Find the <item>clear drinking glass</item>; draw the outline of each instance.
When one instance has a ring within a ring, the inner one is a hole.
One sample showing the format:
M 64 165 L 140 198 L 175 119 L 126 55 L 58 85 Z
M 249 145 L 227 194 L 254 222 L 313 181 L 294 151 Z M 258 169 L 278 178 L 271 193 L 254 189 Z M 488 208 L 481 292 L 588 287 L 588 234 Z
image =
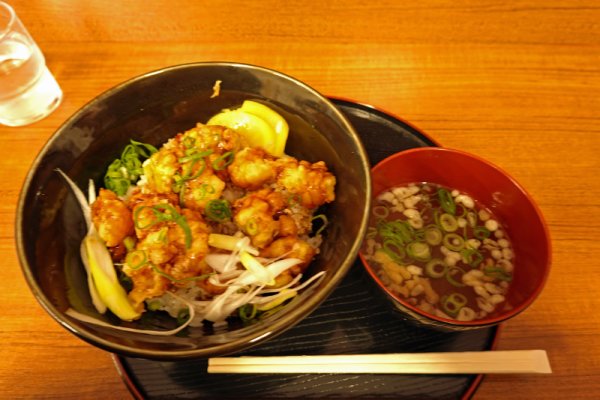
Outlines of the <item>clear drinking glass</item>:
M 57 108 L 62 98 L 62 91 L 45 64 L 45 59 L 39 48 L 9 5 L 0 1 L 0 124 L 11 126 L 20 126 L 29 124 L 44 118 Z

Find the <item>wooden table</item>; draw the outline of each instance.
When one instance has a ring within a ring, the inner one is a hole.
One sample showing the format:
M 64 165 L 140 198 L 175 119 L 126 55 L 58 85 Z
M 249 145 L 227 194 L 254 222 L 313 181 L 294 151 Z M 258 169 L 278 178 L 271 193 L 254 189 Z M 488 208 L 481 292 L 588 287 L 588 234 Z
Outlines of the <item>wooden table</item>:
M 60 124 L 94 96 L 131 77 L 166 66 L 196 61 L 221 60 L 251 63 L 273 68 L 299 78 L 323 93 L 369 103 L 403 117 L 445 145 L 478 154 L 509 171 L 531 193 L 543 211 L 553 238 L 553 268 L 544 292 L 530 308 L 503 326 L 499 349 L 547 349 L 554 372 L 551 376 L 513 375 L 487 376 L 474 397 L 479 400 L 504 398 L 525 399 L 600 398 L 600 176 L 600 7 L 596 1 L 458 1 L 454 0 L 313 2 L 309 1 L 124 1 L 12 0 L 13 5 L 47 57 L 47 63 L 64 90 L 64 102 L 56 112 L 39 123 L 20 128 L 0 127 L 0 257 L 2 264 L 0 271 L 0 398 L 131 398 L 108 355 L 76 338 L 47 316 L 28 290 L 17 260 L 13 236 L 16 204 L 22 182 L 34 157 Z

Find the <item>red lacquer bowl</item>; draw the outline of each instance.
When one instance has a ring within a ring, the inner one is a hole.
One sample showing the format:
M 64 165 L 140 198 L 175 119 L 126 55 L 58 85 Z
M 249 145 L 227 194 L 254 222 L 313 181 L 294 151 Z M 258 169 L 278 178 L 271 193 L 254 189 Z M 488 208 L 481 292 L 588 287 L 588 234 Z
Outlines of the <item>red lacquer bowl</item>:
M 373 193 L 375 197 L 388 188 L 416 182 L 426 182 L 435 183 L 465 192 L 492 212 L 502 224 L 512 241 L 514 256 L 514 276 L 506 298 L 512 309 L 498 313 L 494 313 L 484 319 L 464 322 L 443 318 L 424 312 L 393 293 L 385 287 L 361 252 L 360 256 L 366 270 L 376 283 L 385 293 L 403 317 L 419 324 L 446 330 L 461 330 L 488 327 L 512 318 L 527 308 L 538 297 L 544 286 L 551 266 L 551 246 L 549 233 L 542 214 L 532 198 L 521 185 L 500 168 L 481 158 L 462 151 L 432 147 L 426 147 L 399 152 L 381 161 L 372 170 Z

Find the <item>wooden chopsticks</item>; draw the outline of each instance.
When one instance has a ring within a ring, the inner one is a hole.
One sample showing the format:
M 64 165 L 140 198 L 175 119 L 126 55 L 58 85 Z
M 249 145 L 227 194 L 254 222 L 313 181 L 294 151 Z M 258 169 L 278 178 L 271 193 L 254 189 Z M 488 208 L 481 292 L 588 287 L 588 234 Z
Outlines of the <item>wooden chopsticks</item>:
M 385 354 L 351 355 L 286 356 L 260 357 L 250 356 L 211 358 L 208 363 L 208 373 L 320 373 L 377 374 L 462 374 L 499 373 L 503 374 L 532 373 L 548 374 L 552 372 L 546 352 L 542 350 L 517 350 L 511 351 L 440 352 L 436 353 L 407 353 Z

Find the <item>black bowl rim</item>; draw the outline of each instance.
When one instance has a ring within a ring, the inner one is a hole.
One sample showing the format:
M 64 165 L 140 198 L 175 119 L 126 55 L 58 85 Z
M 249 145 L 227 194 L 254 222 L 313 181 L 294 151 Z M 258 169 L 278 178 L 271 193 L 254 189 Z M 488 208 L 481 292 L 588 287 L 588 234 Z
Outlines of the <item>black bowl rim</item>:
M 371 166 L 365 149 L 355 129 L 343 114 L 328 98 L 298 79 L 276 70 L 252 64 L 223 61 L 210 61 L 179 64 L 158 69 L 139 75 L 122 82 L 98 95 L 81 107 L 58 128 L 43 146 L 30 167 L 22 186 L 17 205 L 15 228 L 16 247 L 21 269 L 34 296 L 43 309 L 56 321 L 66 329 L 87 342 L 108 351 L 135 357 L 166 360 L 198 358 L 234 353 L 254 346 L 278 335 L 297 324 L 316 309 L 333 291 L 352 266 L 358 255 L 362 240 L 366 233 L 368 217 L 372 199 Z M 347 255 L 326 286 L 316 295 L 297 307 L 289 311 L 285 316 L 257 332 L 251 338 L 245 337 L 208 347 L 189 350 L 171 350 L 167 351 L 139 349 L 130 346 L 114 343 L 81 328 L 74 324 L 50 302 L 37 282 L 28 261 L 23 244 L 23 216 L 25 205 L 25 200 L 36 170 L 49 149 L 62 131 L 70 125 L 92 106 L 135 83 L 155 75 L 182 69 L 220 66 L 256 70 L 283 78 L 309 92 L 328 106 L 350 135 L 356 146 L 367 185 L 365 192 L 365 207 L 362 213 L 359 233 Z

